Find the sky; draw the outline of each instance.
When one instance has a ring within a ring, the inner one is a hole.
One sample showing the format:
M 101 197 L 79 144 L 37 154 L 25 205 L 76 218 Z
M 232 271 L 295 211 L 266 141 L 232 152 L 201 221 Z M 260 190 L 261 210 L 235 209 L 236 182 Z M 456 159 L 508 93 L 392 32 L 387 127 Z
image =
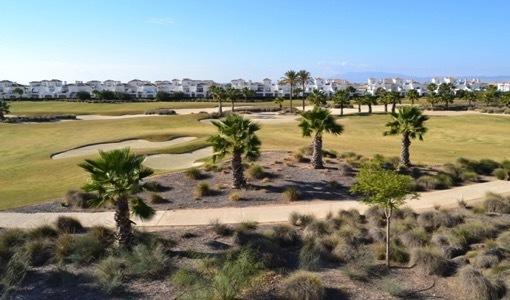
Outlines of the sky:
M 236 78 L 260 80 L 266 77 L 277 79 L 288 69 L 306 69 L 314 75 L 330 78 L 353 72 L 388 72 L 406 74 L 412 76 L 459 75 L 510 75 L 510 0 L 430 0 L 426 1 L 404 0 L 343 0 L 332 1 L 270 0 L 245 1 L 241 0 L 92 0 L 52 1 L 0 0 L 0 78 L 24 83 L 33 80 L 57 78 L 65 81 L 114 79 L 125 81 L 135 78 L 147 80 L 161 80 L 177 78 L 210 79 L 223 82 Z

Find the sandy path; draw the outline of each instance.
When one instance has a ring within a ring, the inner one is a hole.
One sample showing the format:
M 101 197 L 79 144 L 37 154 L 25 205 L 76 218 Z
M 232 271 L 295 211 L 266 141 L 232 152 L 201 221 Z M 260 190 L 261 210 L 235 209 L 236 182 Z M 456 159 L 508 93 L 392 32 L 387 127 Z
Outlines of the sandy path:
M 311 214 L 323 219 L 329 212 L 335 212 L 341 209 L 357 209 L 362 212 L 368 207 L 357 201 L 339 201 L 312 201 L 304 203 L 295 203 L 284 205 L 274 205 L 256 206 L 240 208 L 234 207 L 203 209 L 187 209 L 163 211 L 157 211 L 155 217 L 149 221 L 135 220 L 136 226 L 152 230 L 169 226 L 183 226 L 206 225 L 213 220 L 217 220 L 222 223 L 239 223 L 243 221 L 256 221 L 262 223 L 286 222 L 290 213 L 295 212 Z M 455 208 L 461 199 L 470 204 L 478 203 L 483 200 L 486 193 L 491 192 L 510 195 L 510 181 L 491 181 L 493 182 L 482 183 L 459 187 L 448 190 L 421 193 L 419 199 L 408 201 L 407 206 L 418 212 L 421 212 L 434 209 L 437 204 L 443 208 Z M 59 216 L 68 216 L 76 218 L 86 227 L 100 225 L 110 227 L 114 226 L 113 212 L 85 213 L 81 212 L 67 213 L 35 213 L 31 214 L 3 212 L 0 216 L 0 228 L 29 228 L 54 223 Z
M 104 143 L 85 146 L 62 152 L 52 156 L 52 159 L 59 159 L 73 157 L 83 156 L 96 154 L 99 150 L 106 151 L 117 149 L 127 148 L 128 147 L 134 149 L 151 149 L 162 148 L 175 145 L 182 143 L 188 142 L 197 138 L 195 137 L 180 137 L 168 141 L 158 142 L 154 142 L 141 139 L 128 140 L 120 142 L 108 143 Z
M 212 156 L 213 152 L 212 147 L 207 147 L 205 148 L 199 149 L 192 152 L 179 154 L 161 154 L 151 155 L 146 158 L 143 163 L 146 166 L 153 169 L 166 170 L 177 170 L 189 168 L 193 166 L 198 166 L 203 163 L 195 161 Z

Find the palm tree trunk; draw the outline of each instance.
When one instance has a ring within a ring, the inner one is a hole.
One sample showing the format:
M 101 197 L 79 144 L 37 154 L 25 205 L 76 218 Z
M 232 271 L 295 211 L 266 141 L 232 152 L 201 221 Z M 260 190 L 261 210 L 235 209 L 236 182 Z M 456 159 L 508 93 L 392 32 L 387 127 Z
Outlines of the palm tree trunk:
M 386 265 L 389 269 L 390 266 L 390 254 L 391 256 L 390 249 L 390 229 L 391 223 L 392 209 L 391 207 L 385 209 L 386 221 L 386 256 L 385 254 Z
M 343 116 L 344 112 L 344 106 L 342 102 L 340 105 L 341 112 L 340 115 Z
M 116 223 L 117 230 L 116 234 L 118 246 L 124 249 L 130 249 L 132 244 L 133 234 L 132 236 L 131 223 L 132 223 L 129 217 L 129 207 L 128 200 L 126 196 L 120 196 L 116 202 L 116 207 L 115 212 L 114 219 Z
M 388 105 L 386 102 L 384 105 L 384 109 L 387 114 L 388 111 Z
M 304 113 L 305 109 L 305 85 L 304 82 L 302 86 L 303 90 L 303 94 L 302 105 L 302 110 Z
M 392 104 L 392 113 L 395 113 L 396 109 L 396 101 L 393 101 Z
M 411 103 L 414 107 L 414 102 L 415 102 L 414 98 L 411 98 Z
M 234 100 L 232 100 L 231 103 L 231 111 L 234 112 L 235 111 Z
M 320 135 L 316 135 L 313 142 L 313 146 L 312 163 L 314 169 L 320 169 L 324 168 L 323 162 L 322 145 L 322 136 Z
M 238 151 L 233 153 L 232 162 L 231 161 L 232 167 L 232 172 L 233 187 L 237 189 L 244 187 L 246 183 L 244 176 L 244 169 L 242 163 L 241 152 Z
M 362 104 L 358 103 L 358 113 L 361 113 L 361 105 Z
M 220 116 L 224 115 L 223 114 L 223 104 L 221 98 L 219 101 L 219 111 L 218 111 Z
M 293 94 L 292 96 L 293 92 L 293 86 L 291 83 L 290 88 L 290 113 L 293 113 Z
M 368 105 L 369 110 L 368 113 L 371 114 L 372 112 L 372 105 L 370 102 Z
M 411 165 L 410 160 L 410 156 L 409 149 L 411 142 L 408 133 L 403 133 L 402 136 L 401 155 L 401 165 L 407 168 Z

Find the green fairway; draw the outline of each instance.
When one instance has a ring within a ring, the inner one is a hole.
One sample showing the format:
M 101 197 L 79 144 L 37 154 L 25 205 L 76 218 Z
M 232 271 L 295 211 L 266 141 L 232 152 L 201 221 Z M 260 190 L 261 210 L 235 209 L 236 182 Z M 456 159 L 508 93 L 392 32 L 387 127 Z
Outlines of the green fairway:
M 0 124 L 2 143 L 0 147 L 0 209 L 36 203 L 62 196 L 69 188 L 79 188 L 86 180 L 85 175 L 77 165 L 84 157 L 54 160 L 50 159 L 51 154 L 87 144 L 114 141 L 133 138 L 146 138 L 152 140 L 163 140 L 178 136 L 195 136 L 200 138 L 191 142 L 160 150 L 151 150 L 151 153 L 159 152 L 176 153 L 184 152 L 203 147 L 207 136 L 214 132 L 213 126 L 198 122 L 199 115 L 184 115 L 178 116 L 136 118 L 115 120 L 79 121 L 39 124 Z M 425 136 L 425 142 L 414 141 L 411 150 L 411 161 L 432 164 L 452 161 L 461 156 L 475 159 L 488 158 L 499 160 L 510 158 L 510 136 L 508 132 L 510 125 L 510 118 L 484 115 L 471 115 L 452 117 L 432 117 L 428 123 L 429 131 Z M 342 152 L 351 151 L 366 155 L 381 154 L 395 156 L 400 152 L 400 141 L 398 137 L 383 137 L 384 124 L 390 118 L 384 114 L 372 116 L 351 116 L 342 118 L 338 121 L 345 126 L 344 134 L 338 137 L 325 136 L 324 147 Z M 263 125 L 260 134 L 264 150 L 294 150 L 310 143 L 310 139 L 302 138 L 296 123 Z

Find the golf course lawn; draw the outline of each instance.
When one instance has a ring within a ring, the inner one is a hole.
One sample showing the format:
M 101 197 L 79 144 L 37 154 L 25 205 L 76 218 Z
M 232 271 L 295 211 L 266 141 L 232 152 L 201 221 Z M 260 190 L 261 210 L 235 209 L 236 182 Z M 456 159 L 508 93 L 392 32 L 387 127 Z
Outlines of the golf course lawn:
M 213 126 L 199 122 L 200 115 L 180 115 L 174 116 L 137 118 L 114 120 L 78 121 L 38 124 L 0 124 L 2 143 L 0 147 L 0 209 L 4 209 L 41 202 L 60 197 L 69 189 L 78 188 L 85 183 L 86 177 L 78 165 L 85 157 L 77 157 L 54 160 L 50 158 L 51 154 L 93 143 L 100 143 L 139 138 L 155 141 L 161 141 L 180 136 L 195 136 L 196 140 L 162 149 L 137 151 L 143 153 L 181 153 L 191 151 L 205 146 L 207 137 L 215 131 Z M 487 158 L 502 160 L 510 157 L 510 118 L 484 115 L 449 117 L 431 117 L 427 124 L 429 130 L 423 142 L 413 141 L 411 149 L 411 159 L 416 163 L 436 164 L 453 161 L 460 156 L 476 159 Z M 383 137 L 384 124 L 390 118 L 386 115 L 375 115 L 371 116 L 350 116 L 338 119 L 345 128 L 343 135 L 335 137 L 326 134 L 323 147 L 341 152 L 350 151 L 370 156 L 377 153 L 390 156 L 398 156 L 400 149 L 400 137 Z M 295 150 L 310 143 L 311 138 L 303 138 L 296 123 L 264 124 L 259 134 L 262 139 L 262 150 Z
M 210 108 L 219 106 L 217 102 L 165 102 L 140 102 L 120 103 L 116 104 L 110 103 L 93 103 L 79 102 L 57 101 L 12 101 L 10 104 L 10 113 L 16 115 L 24 115 L 28 116 L 39 115 L 64 114 L 68 114 L 85 115 L 90 114 L 111 115 L 142 114 L 147 110 L 163 108 L 176 109 L 187 108 L 185 109 L 200 108 Z M 244 105 L 253 106 L 276 106 L 273 102 L 237 102 L 236 106 Z M 229 107 L 231 103 L 224 103 L 225 107 Z

